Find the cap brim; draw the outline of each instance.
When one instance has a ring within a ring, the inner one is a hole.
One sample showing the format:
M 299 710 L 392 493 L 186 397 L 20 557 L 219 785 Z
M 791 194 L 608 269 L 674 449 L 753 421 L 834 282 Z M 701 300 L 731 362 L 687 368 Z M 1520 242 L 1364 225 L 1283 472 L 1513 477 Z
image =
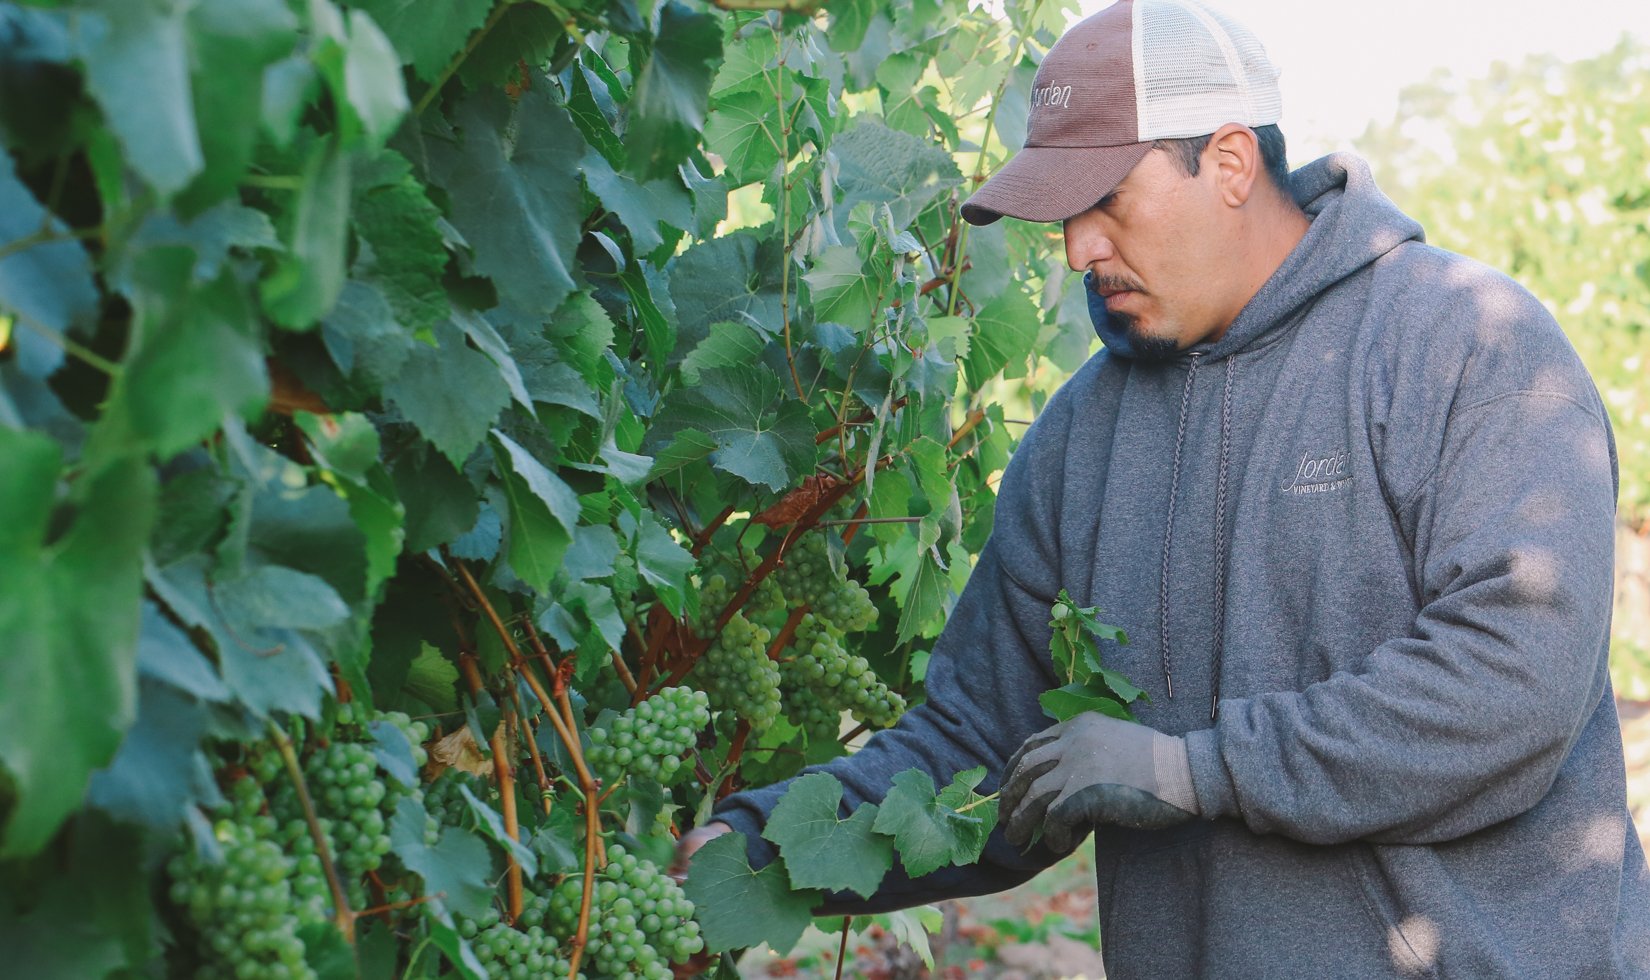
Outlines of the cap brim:
M 1088 209 L 1116 187 L 1150 150 L 1150 142 L 1107 147 L 1024 147 L 960 207 L 963 218 L 976 226 L 990 224 L 1005 215 L 1029 221 L 1044 222 L 1062 221 Z

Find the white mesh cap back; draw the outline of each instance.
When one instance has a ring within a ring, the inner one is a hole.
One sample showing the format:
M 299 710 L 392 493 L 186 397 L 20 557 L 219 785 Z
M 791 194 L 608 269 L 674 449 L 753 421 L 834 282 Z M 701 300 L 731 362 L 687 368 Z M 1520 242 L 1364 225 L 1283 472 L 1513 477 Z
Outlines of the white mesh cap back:
M 1208 135 L 1230 121 L 1253 127 L 1278 123 L 1282 109 L 1277 70 L 1254 35 L 1240 23 L 1191 0 L 1135 0 L 1133 31 L 1135 86 L 1139 118 L 1140 141 Z

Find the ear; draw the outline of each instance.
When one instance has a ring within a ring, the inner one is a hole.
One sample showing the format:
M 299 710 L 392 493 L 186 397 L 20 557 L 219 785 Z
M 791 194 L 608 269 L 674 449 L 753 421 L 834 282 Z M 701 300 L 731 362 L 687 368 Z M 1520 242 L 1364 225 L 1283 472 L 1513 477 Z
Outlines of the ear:
M 1217 191 L 1224 203 L 1231 207 L 1241 207 L 1248 201 L 1261 174 L 1262 163 L 1257 138 L 1252 130 L 1240 124 L 1229 122 L 1212 134 L 1201 165 L 1210 168 L 1216 181 Z

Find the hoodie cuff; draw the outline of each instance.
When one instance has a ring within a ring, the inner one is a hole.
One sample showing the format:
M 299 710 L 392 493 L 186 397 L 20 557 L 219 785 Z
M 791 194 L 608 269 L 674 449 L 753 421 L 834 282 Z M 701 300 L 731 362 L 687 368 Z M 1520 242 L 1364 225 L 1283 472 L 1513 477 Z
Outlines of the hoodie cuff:
M 1216 729 L 1205 729 L 1187 733 L 1184 737 L 1188 762 L 1190 767 L 1192 786 L 1201 816 L 1211 819 L 1219 817 L 1240 815 L 1234 786 L 1220 756 Z

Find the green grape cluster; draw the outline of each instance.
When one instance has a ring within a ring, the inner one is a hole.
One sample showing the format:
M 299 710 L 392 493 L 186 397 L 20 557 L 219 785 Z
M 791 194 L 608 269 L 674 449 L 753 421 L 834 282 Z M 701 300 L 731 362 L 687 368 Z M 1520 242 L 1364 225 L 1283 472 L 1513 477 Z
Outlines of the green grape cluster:
M 906 708 L 905 699 L 877 677 L 863 656 L 849 655 L 843 646 L 841 632 L 822 618 L 810 613 L 800 619 L 791 648 L 795 655 L 781 666 L 785 686 L 795 691 L 811 691 L 824 707 L 848 711 L 874 727 L 886 727 L 893 724 Z
M 673 975 L 669 963 L 681 962 L 703 949 L 698 923 L 692 920 L 694 907 L 676 883 L 650 862 L 629 854 L 620 844 L 608 848 L 608 865 L 596 875 L 586 950 L 594 974 L 655 980 L 667 980 Z M 576 934 L 583 884 L 582 876 L 570 875 L 552 892 L 540 918 L 530 921 L 525 907 L 521 922 L 546 926 L 563 938 Z
M 592 728 L 589 733 L 592 746 L 586 757 L 605 777 L 623 773 L 669 783 L 684 770 L 686 754 L 695 743 L 697 734 L 710 722 L 708 695 L 689 687 L 674 687 L 666 689 L 622 713 L 606 728 Z
M 318 851 L 313 834 L 306 820 L 300 817 L 287 820 L 277 831 L 277 838 L 286 854 L 294 859 L 292 883 L 293 906 L 296 915 L 303 922 L 327 920 L 332 914 L 332 897 L 326 877 L 322 858 Z M 353 906 L 359 908 L 363 895 L 358 883 L 350 882 L 346 886 L 353 884 L 355 893 L 350 899 Z M 331 822 L 321 818 L 318 822 L 331 845 Z
M 485 779 L 455 768 L 445 770 L 424 788 L 424 803 L 427 810 L 441 825 L 465 827 L 473 826 L 472 808 L 460 791 L 460 786 L 468 786 L 472 794 L 479 800 L 490 802 L 498 798 L 497 790 Z
M 634 558 L 627 553 L 621 551 L 614 561 L 613 584 L 617 610 L 625 622 L 637 622 L 637 615 L 635 589 L 638 577 L 638 572 Z
M 800 538 L 788 551 L 773 575 L 783 593 L 794 601 L 809 605 L 815 615 L 845 633 L 866 630 L 876 622 L 877 611 L 868 593 L 862 586 L 840 574 L 831 566 L 826 540 L 822 534 L 808 534 Z
M 381 712 L 371 711 L 356 701 L 339 705 L 336 719 L 339 730 L 352 736 L 355 741 L 371 741 L 370 727 L 373 722 L 380 721 L 388 722 L 400 731 L 411 745 L 413 764 L 420 769 L 427 763 L 427 753 L 422 744 L 430 737 L 429 727 L 423 721 L 415 721 L 407 714 L 399 711 Z
M 789 612 L 789 608 L 785 593 L 772 574 L 760 580 L 743 610 L 748 618 L 753 621 L 771 625 L 776 628 L 785 621 Z
M 735 614 L 707 650 L 699 664 L 713 706 L 720 710 L 730 711 L 749 722 L 754 731 L 763 731 L 772 724 L 780 711 L 780 679 L 778 667 L 768 656 L 767 646 L 772 636 L 767 628 L 753 624 L 741 614 Z
M 699 610 L 692 623 L 694 631 L 702 638 L 707 639 L 715 635 L 715 623 L 720 614 L 732 598 L 733 592 L 725 576 L 718 573 L 703 577 L 698 592 Z
M 316 976 L 305 960 L 305 945 L 296 933 L 301 921 L 293 914 L 292 889 L 294 862 L 273 838 L 276 821 L 260 813 L 264 797 L 255 780 L 241 779 L 232 785 L 227 811 L 216 820 L 212 829 L 223 856 L 220 864 L 206 860 L 193 849 L 186 849 L 168 860 L 169 896 L 199 936 L 197 948 L 201 963 L 195 975 L 200 980 L 251 978 L 255 980 L 292 980 Z
M 497 910 L 490 907 L 480 920 L 459 918 L 459 933 L 467 940 L 490 980 L 522 980 L 569 976 L 570 964 L 561 954 L 556 937 L 546 931 L 541 922 L 549 900 L 536 895 L 524 906 L 521 924 L 526 928 L 515 928 L 503 922 Z M 534 924 L 525 925 L 531 915 Z
M 837 739 L 841 730 L 841 710 L 830 706 L 821 699 L 817 690 L 802 679 L 802 674 L 793 661 L 780 663 L 782 703 L 784 712 L 790 720 L 804 731 L 810 743 Z
M 371 748 L 357 742 L 334 742 L 309 757 L 304 764 L 305 776 L 318 816 L 329 822 L 328 835 L 334 850 L 333 857 L 341 874 L 352 880 L 379 868 L 391 847 L 387 818 L 394 810 L 395 797 L 385 780 L 380 777 Z

